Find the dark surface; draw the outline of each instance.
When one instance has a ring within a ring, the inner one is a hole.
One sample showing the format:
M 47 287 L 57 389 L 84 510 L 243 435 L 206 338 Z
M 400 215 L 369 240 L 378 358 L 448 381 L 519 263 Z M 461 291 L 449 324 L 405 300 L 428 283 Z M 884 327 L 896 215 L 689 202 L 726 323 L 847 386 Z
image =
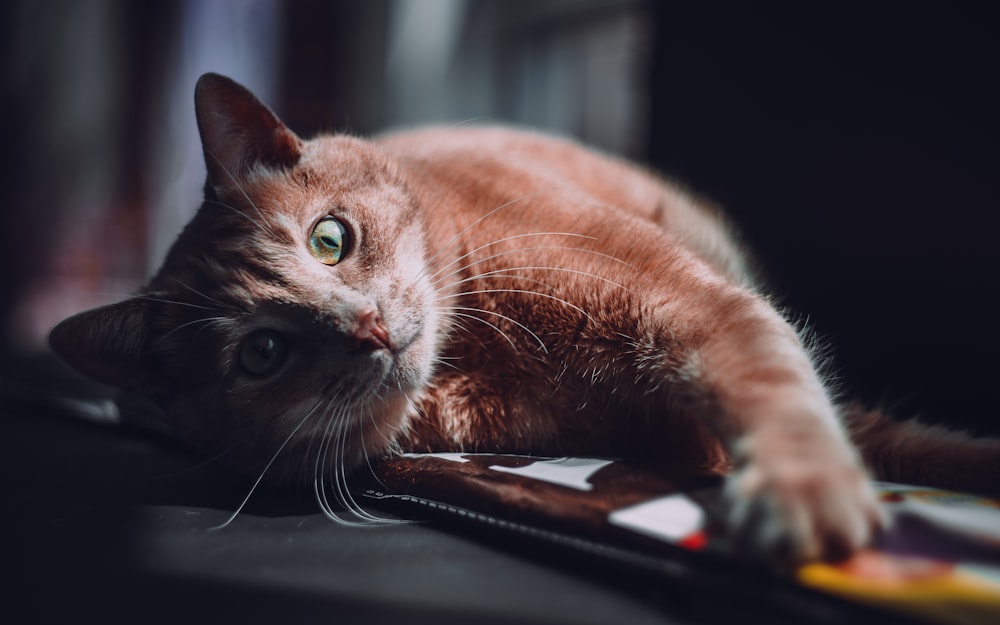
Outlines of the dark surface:
M 16 623 L 100 622 L 383 623 L 636 623 L 730 623 L 734 621 L 828 624 L 848 619 L 856 623 L 885 623 L 887 614 L 797 588 L 776 571 L 722 557 L 702 558 L 639 550 L 629 553 L 594 542 L 589 547 L 570 534 L 508 530 L 406 505 L 370 510 L 391 519 L 390 510 L 421 521 L 362 527 L 338 525 L 321 514 L 309 494 L 260 486 L 231 524 L 219 530 L 253 487 L 253 481 L 200 458 L 146 427 L 137 427 L 136 412 L 123 413 L 125 424 L 101 424 L 75 416 L 65 397 L 106 397 L 109 391 L 74 377 L 50 358 L 8 358 L 0 367 L 0 488 L 4 502 L 0 534 L 8 540 L 4 552 L 4 614 L 16 615 Z
M 3 460 L 0 483 L 4 499 L 4 593 L 10 600 L 4 613 L 19 615 L 16 622 L 97 622 L 94 618 L 126 622 L 212 622 L 601 623 L 672 623 L 672 611 L 618 587 L 612 582 L 541 563 L 529 553 L 443 531 L 425 523 L 358 528 L 337 525 L 318 513 L 308 499 L 260 490 L 231 525 L 217 532 L 209 529 L 228 518 L 252 484 L 146 433 L 90 423 L 59 415 L 11 389 L 27 390 L 31 367 L 19 366 L 17 374 L 3 376 L 6 406 L 0 413 L 0 456 Z M 49 381 L 47 393 L 26 396 L 51 399 L 64 385 Z

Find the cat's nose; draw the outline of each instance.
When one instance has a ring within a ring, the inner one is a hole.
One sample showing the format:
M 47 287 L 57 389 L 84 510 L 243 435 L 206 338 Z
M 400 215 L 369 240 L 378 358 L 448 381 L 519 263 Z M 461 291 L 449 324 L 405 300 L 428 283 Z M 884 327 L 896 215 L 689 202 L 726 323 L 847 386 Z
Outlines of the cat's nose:
M 349 335 L 349 340 L 352 348 L 374 350 L 383 349 L 392 350 L 390 335 L 376 308 L 369 308 L 359 314 Z

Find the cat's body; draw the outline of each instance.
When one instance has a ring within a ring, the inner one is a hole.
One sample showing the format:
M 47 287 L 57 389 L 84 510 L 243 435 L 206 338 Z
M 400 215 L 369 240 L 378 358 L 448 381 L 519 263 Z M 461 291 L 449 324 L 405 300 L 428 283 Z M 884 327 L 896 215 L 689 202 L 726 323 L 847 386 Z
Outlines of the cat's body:
M 687 197 L 638 170 L 557 139 L 500 128 L 432 129 L 390 136 L 380 142 L 419 191 L 418 204 L 439 208 L 424 212 L 429 241 L 445 242 L 444 255 L 432 262 L 433 281 L 442 309 L 453 314 L 451 336 L 439 352 L 445 362 L 423 394 L 419 419 L 414 419 L 405 438 L 411 446 L 547 453 L 633 455 L 646 439 L 634 435 L 651 424 L 657 429 L 679 428 L 678 436 L 657 436 L 659 462 L 693 451 L 686 442 L 671 451 L 671 441 L 688 441 L 704 419 L 683 423 L 657 417 L 689 391 L 684 376 L 696 373 L 686 341 L 655 319 L 677 317 L 653 311 L 704 287 L 738 266 L 738 259 L 722 228 Z M 683 243 L 671 240 L 660 223 L 688 224 L 703 219 L 705 228 L 691 232 Z M 734 282 L 747 280 L 742 272 L 731 276 Z
M 69 319 L 53 331 L 53 345 L 71 364 L 101 380 L 146 393 L 163 406 L 179 436 L 251 473 L 265 470 L 288 479 L 337 480 L 366 459 L 394 451 L 488 451 L 628 457 L 671 471 L 728 472 L 735 521 L 755 535 L 757 542 L 802 558 L 834 555 L 863 546 L 882 521 L 860 460 L 797 334 L 755 288 L 742 255 L 718 217 L 681 191 L 630 165 L 554 138 L 497 128 L 435 129 L 386 136 L 374 142 L 337 135 L 301 141 L 243 88 L 211 74 L 200 81 L 196 99 L 209 173 L 205 205 L 175 244 L 161 270 L 135 299 Z M 878 437 L 897 426 L 861 413 L 855 425 Z M 985 443 L 979 461 L 996 471 L 1000 451 Z

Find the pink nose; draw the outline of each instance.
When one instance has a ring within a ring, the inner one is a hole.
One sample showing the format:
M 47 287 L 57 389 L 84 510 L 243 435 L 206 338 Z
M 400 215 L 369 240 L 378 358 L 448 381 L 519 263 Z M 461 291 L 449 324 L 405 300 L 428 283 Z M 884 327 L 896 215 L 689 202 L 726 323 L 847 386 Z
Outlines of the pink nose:
M 382 320 L 377 309 L 369 308 L 360 313 L 349 336 L 351 347 L 355 349 L 366 349 L 371 350 L 386 349 L 391 351 L 392 347 L 389 333 Z

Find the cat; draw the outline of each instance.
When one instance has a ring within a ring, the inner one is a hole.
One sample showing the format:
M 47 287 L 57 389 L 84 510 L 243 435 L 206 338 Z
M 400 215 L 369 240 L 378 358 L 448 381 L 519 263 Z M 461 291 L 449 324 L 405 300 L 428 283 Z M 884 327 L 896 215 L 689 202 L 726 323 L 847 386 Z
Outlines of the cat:
M 732 527 L 759 548 L 797 561 L 840 558 L 865 546 L 885 522 L 865 464 L 880 477 L 986 490 L 997 489 L 998 445 L 835 404 L 798 330 L 772 306 L 719 210 L 648 171 L 558 137 L 494 126 L 419 129 L 367 139 L 340 134 L 302 140 L 246 88 L 221 75 L 205 74 L 197 83 L 194 100 L 207 168 L 203 205 L 170 249 L 161 268 L 134 297 L 68 318 L 52 330 L 49 344 L 66 362 L 98 381 L 145 394 L 163 409 L 174 435 L 236 468 L 278 481 L 313 483 L 322 506 L 328 491 L 349 507 L 345 477 L 368 460 L 401 452 L 472 451 L 631 458 L 662 470 L 725 475 Z

